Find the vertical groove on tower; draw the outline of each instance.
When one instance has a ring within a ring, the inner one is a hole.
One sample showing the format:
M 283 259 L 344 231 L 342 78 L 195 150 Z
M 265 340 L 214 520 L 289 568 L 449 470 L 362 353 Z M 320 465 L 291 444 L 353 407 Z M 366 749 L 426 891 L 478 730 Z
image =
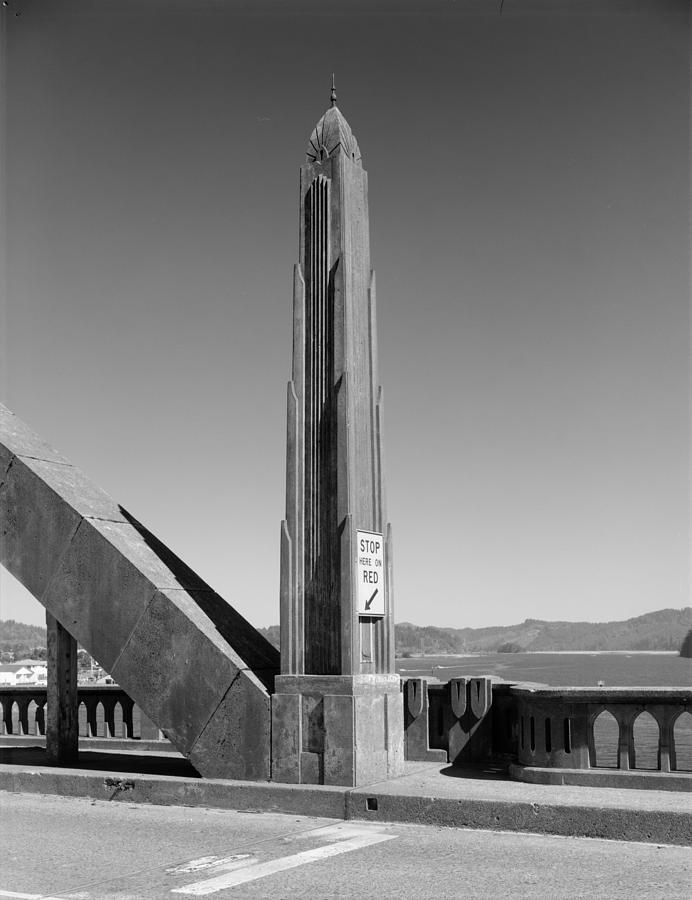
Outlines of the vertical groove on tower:
M 305 580 L 306 588 L 305 621 L 306 671 L 326 673 L 336 671 L 338 656 L 335 634 L 334 553 L 332 438 L 333 430 L 332 415 L 333 320 L 330 283 L 330 181 L 320 173 L 308 188 L 305 205 L 306 215 L 307 299 L 309 340 L 305 343 L 306 369 L 309 373 L 307 389 L 310 415 L 306 424 L 306 511 Z
M 295 398 L 289 396 L 289 444 L 291 491 L 287 501 L 287 527 L 282 538 L 283 553 L 291 562 L 290 573 L 282 562 L 282 596 L 294 598 L 281 609 L 295 609 L 295 620 L 285 630 L 281 649 L 296 644 L 288 668 L 307 674 L 374 673 L 390 671 L 387 649 L 391 613 L 388 565 L 383 574 L 384 613 L 366 614 L 356 576 L 356 530 L 385 534 L 387 523 L 383 478 L 381 415 L 378 378 L 375 276 L 370 265 L 367 182 L 356 140 L 338 109 L 333 105 L 312 133 L 300 179 L 300 263 L 302 291 L 294 287 L 296 327 L 302 314 L 302 341 L 294 339 L 294 374 L 301 373 L 295 384 Z M 342 533 L 347 520 L 354 534 Z

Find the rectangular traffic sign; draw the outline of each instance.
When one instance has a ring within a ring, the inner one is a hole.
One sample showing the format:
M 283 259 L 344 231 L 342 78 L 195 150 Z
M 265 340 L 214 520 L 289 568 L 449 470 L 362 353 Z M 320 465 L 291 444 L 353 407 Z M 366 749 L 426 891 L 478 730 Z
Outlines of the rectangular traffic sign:
M 382 534 L 356 530 L 357 570 L 357 608 L 359 616 L 372 616 L 379 617 L 385 615 L 384 552 L 384 542 Z

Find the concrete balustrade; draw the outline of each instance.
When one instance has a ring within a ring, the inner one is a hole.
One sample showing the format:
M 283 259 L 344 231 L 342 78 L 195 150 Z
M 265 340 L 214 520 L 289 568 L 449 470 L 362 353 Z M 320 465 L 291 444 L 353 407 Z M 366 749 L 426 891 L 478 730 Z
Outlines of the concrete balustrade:
M 0 705 L 2 709 L 2 733 L 10 735 L 14 734 L 14 709 L 16 705 L 19 732 L 22 735 L 45 735 L 45 710 L 47 699 L 47 687 L 22 686 L 10 688 L 0 688 Z M 34 702 L 33 719 L 30 721 L 30 706 Z
M 576 687 L 554 688 L 529 688 L 514 686 L 511 690 L 519 720 L 519 741 L 517 760 L 520 765 L 536 767 L 586 769 L 600 767 L 593 727 L 601 713 L 606 712 L 613 716 L 617 725 L 617 769 L 624 772 L 640 768 L 637 764 L 634 731 L 635 722 L 642 713 L 649 713 L 658 726 L 657 770 L 666 774 L 677 770 L 675 748 L 675 724 L 681 714 L 692 707 L 692 691 L 682 688 L 580 688 Z
M 604 688 L 554 687 L 524 684 L 492 684 L 489 678 L 453 679 L 445 683 L 431 682 L 422 677 L 403 681 L 406 759 L 411 760 L 445 760 L 455 765 L 511 758 L 510 775 L 520 780 L 641 787 L 692 789 L 692 777 L 688 763 L 680 766 L 676 749 L 676 722 L 692 705 L 692 691 L 684 688 Z M 638 747 L 635 738 L 636 724 L 643 712 L 650 716 L 658 731 L 655 752 L 649 735 L 650 748 Z M 603 712 L 612 717 L 613 752 L 608 757 L 596 737 L 596 723 Z
M 159 741 L 170 749 L 169 741 L 162 739 L 162 732 L 148 720 L 130 697 L 118 685 L 83 685 L 78 687 L 78 701 L 80 712 L 80 738 L 96 738 L 139 741 L 141 739 Z M 2 709 L 2 734 L 9 737 L 24 736 L 46 736 L 46 716 L 48 708 L 47 690 L 45 686 L 0 687 L 0 705 Z
M 492 704 L 492 687 L 490 677 L 475 678 L 456 678 L 442 684 L 428 682 L 426 678 L 407 679 L 404 684 L 406 758 L 410 759 L 458 763 L 481 760 L 490 754 L 492 742 L 492 719 L 488 714 Z
M 685 790 L 692 790 L 692 728 L 675 729 L 680 717 L 692 707 L 692 691 L 682 688 L 564 688 L 491 682 L 490 678 L 461 678 L 442 683 L 416 677 L 402 681 L 402 702 L 404 709 L 406 759 L 466 765 L 470 763 L 509 762 L 509 776 L 524 781 Z M 141 746 L 141 740 L 159 740 L 159 746 L 171 748 L 159 730 L 142 715 L 131 698 L 118 685 L 84 685 L 77 688 L 80 713 L 80 740 L 133 740 L 132 747 Z M 45 736 L 48 705 L 46 688 L 38 686 L 0 687 L 3 734 L 9 737 Z M 657 732 L 654 750 L 653 726 L 649 731 L 646 748 L 637 744 L 637 724 L 643 712 L 651 716 Z M 604 712 L 611 718 L 600 739 L 597 724 Z

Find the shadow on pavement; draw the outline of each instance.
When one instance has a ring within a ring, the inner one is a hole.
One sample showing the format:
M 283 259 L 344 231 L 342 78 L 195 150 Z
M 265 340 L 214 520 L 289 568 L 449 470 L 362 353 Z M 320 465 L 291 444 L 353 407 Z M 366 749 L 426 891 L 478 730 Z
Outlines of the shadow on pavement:
M 189 761 L 178 754 L 140 753 L 133 751 L 110 752 L 99 750 L 79 750 L 78 764 L 66 768 L 88 770 L 145 774 L 192 778 L 200 778 L 199 774 Z M 1 746 L 0 751 L 0 764 L 12 765 L 50 767 L 51 763 L 47 761 L 45 748 L 40 746 L 27 746 L 15 747 Z
M 464 763 L 461 765 L 452 765 L 440 770 L 440 774 L 452 778 L 464 778 L 477 780 L 481 779 L 490 780 L 509 781 L 508 762 L 504 761 L 489 761 L 481 763 Z

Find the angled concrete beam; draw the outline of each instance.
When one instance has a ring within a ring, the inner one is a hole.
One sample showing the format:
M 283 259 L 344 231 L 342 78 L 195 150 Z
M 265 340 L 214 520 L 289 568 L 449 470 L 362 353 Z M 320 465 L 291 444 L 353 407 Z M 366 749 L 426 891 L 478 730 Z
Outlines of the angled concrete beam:
M 0 405 L 0 561 L 44 606 L 60 625 L 90 652 L 203 775 L 259 780 L 270 778 L 270 691 L 279 666 L 279 653 L 256 630 L 146 528 L 7 409 Z

